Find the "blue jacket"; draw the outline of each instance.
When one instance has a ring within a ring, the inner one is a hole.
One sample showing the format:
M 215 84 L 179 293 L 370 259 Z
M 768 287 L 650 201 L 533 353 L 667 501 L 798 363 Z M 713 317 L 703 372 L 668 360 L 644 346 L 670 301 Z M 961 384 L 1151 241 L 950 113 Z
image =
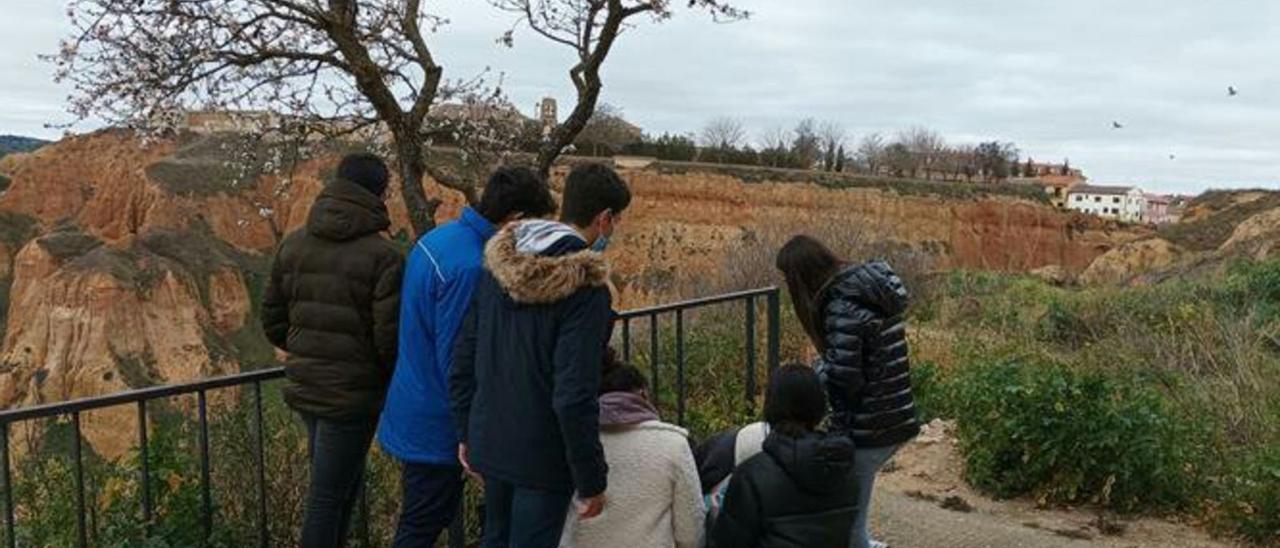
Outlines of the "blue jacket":
M 403 284 L 398 359 L 380 422 L 378 440 L 386 452 L 404 462 L 436 464 L 456 464 L 458 440 L 451 415 L 448 385 L 455 338 L 468 307 L 477 278 L 483 271 L 482 260 L 484 245 L 497 229 L 472 208 L 465 208 L 458 220 L 438 227 L 421 238 L 408 255 Z

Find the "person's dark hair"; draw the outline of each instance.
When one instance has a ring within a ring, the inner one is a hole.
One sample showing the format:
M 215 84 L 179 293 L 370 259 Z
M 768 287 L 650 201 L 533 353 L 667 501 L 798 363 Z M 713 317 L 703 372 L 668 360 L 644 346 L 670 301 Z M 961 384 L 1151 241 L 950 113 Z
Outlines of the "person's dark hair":
M 780 367 L 771 373 L 765 396 L 764 417 L 771 428 L 788 435 L 796 436 L 816 429 L 825 416 L 827 404 L 824 390 L 818 374 L 810 367 L 799 364 L 788 364 Z
M 337 176 L 342 179 L 361 186 L 379 197 L 384 197 L 389 179 L 389 169 L 383 160 L 375 154 L 367 152 L 348 154 L 341 161 L 337 169 Z
M 602 164 L 593 163 L 580 165 L 572 169 L 566 178 L 561 210 L 561 221 L 580 227 L 586 227 L 603 211 L 609 210 L 617 214 L 622 212 L 630 205 L 631 193 L 626 184 L 613 169 Z
M 492 223 L 497 224 L 506 220 L 513 214 L 521 214 L 526 218 L 544 217 L 554 212 L 556 205 L 548 184 L 532 170 L 525 167 L 504 167 L 495 171 L 488 180 L 476 209 L 482 216 Z
M 776 266 L 783 274 L 797 317 L 806 333 L 819 351 L 824 351 L 823 336 L 815 320 L 818 293 L 828 281 L 838 273 L 847 263 L 839 258 L 829 249 L 819 241 L 807 235 L 798 235 L 789 240 L 779 251 L 776 261 Z
M 647 388 L 647 382 L 642 372 L 637 368 L 621 359 L 613 347 L 606 347 L 602 372 L 599 394 L 604 394 L 610 392 L 637 392 Z

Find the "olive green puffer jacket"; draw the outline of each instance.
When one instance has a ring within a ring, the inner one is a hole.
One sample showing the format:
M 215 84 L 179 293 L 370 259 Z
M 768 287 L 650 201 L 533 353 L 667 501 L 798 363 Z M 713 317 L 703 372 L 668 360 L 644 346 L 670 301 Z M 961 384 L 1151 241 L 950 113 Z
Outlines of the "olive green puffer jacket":
M 286 368 L 289 385 L 285 390 L 286 401 L 297 411 L 328 418 L 345 419 L 376 416 L 381 410 L 386 390 L 396 360 L 399 307 L 403 258 L 396 246 L 381 234 L 390 224 L 384 201 L 360 185 L 337 179 L 323 190 L 312 207 L 305 227 L 288 235 L 277 250 L 263 302 L 262 319 L 265 335 L 275 346 L 290 353 Z

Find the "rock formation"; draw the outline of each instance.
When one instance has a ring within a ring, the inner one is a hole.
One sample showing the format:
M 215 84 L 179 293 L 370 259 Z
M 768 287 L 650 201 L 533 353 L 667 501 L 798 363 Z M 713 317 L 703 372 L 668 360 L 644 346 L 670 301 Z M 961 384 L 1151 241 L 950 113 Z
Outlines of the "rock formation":
M 127 131 L 109 130 L 63 140 L 31 153 L 6 157 L 0 167 L 12 184 L 0 194 L 0 306 L 4 337 L 0 353 L 0 407 L 76 398 L 167 382 L 177 382 L 271 364 L 275 356 L 260 335 L 254 301 L 260 293 L 271 250 L 283 234 L 303 225 L 308 208 L 338 156 L 320 149 L 285 163 L 269 149 L 240 153 L 235 136 L 191 136 L 145 143 Z M 976 268 L 1022 271 L 1055 264 L 1074 274 L 1084 270 L 1095 257 L 1144 234 L 1109 223 L 1060 212 L 1042 203 L 1007 197 L 949 198 L 872 189 L 836 190 L 792 182 L 771 182 L 767 174 L 754 181 L 713 173 L 671 174 L 648 168 L 623 172 L 634 188 L 635 204 L 626 214 L 612 258 L 624 308 L 668 299 L 710 280 L 726 280 L 734 262 L 753 270 L 740 284 L 775 283 L 769 265 L 776 240 L 793 232 L 813 232 L 835 239 L 858 238 L 878 249 L 906 250 L 929 257 L 932 268 Z M 397 233 L 409 225 L 394 183 L 388 200 Z M 88 429 L 96 450 L 111 453 L 110 429 Z M 441 219 L 455 217 L 461 205 L 452 194 L 442 196 Z M 128 422 L 127 412 L 103 424 Z

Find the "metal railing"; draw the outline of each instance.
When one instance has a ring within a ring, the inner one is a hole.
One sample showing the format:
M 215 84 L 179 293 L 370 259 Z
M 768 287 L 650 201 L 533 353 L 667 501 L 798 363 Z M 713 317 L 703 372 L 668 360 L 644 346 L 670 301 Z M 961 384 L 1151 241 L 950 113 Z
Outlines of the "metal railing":
M 0 411 L 0 481 L 3 485 L 4 527 L 7 547 L 16 548 L 17 538 L 10 440 L 12 425 L 25 421 L 69 417 L 72 428 L 72 453 L 76 493 L 76 536 L 79 546 L 89 546 L 89 531 L 86 522 L 86 496 L 81 415 L 86 412 L 126 405 L 135 405 L 137 409 L 140 495 L 144 530 L 149 538 L 155 517 L 148 452 L 148 402 L 179 396 L 196 394 L 200 476 L 200 523 L 204 540 L 213 536 L 214 516 L 210 471 L 209 425 L 207 393 L 212 390 L 253 385 L 253 430 L 257 521 L 256 526 L 259 545 L 270 545 L 265 456 L 265 425 L 263 409 L 263 383 L 285 377 L 283 367 L 267 369 L 218 377 L 194 382 L 137 389 L 109 395 Z M 629 362 L 633 355 L 633 334 L 635 324 L 645 324 L 649 330 L 647 359 L 651 377 L 651 393 L 658 394 L 661 381 L 659 367 L 662 348 L 661 319 L 665 316 L 674 316 L 674 353 L 677 423 L 684 424 L 686 412 L 686 320 L 689 311 L 730 303 L 743 303 L 746 363 L 744 368 L 746 400 L 752 402 L 757 391 L 757 309 L 763 299 L 766 313 L 766 362 L 770 370 L 779 364 L 780 330 L 780 292 L 773 287 L 710 297 L 627 311 L 620 314 L 622 354 Z M 449 546 L 461 548 L 463 524 L 460 518 L 449 529 Z M 367 517 L 361 532 L 368 537 Z

